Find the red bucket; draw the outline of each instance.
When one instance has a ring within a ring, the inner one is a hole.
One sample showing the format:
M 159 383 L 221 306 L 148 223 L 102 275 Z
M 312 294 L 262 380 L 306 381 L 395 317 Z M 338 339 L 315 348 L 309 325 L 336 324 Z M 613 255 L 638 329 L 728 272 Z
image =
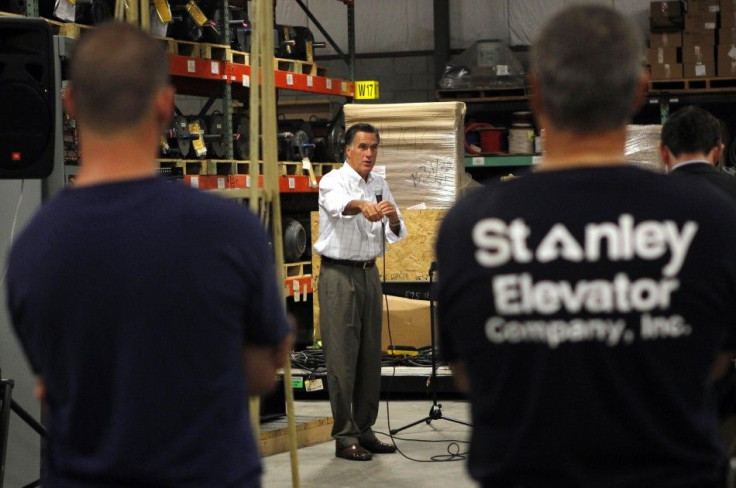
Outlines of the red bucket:
M 472 123 L 467 126 L 465 130 L 466 137 L 465 146 L 467 154 L 494 154 L 502 152 L 503 148 L 504 135 L 505 129 L 496 127 L 487 123 Z M 479 135 L 479 141 L 480 147 L 473 145 L 468 142 L 468 134 L 471 132 L 477 132 Z
M 492 127 L 492 128 L 480 129 L 480 144 L 482 153 L 487 154 L 491 154 L 500 153 L 502 150 L 503 137 L 504 129 Z

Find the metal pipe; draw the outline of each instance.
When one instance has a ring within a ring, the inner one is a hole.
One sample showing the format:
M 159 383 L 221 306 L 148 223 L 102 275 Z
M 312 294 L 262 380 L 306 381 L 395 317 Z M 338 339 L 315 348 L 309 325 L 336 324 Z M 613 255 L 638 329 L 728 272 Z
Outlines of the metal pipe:
M 444 72 L 444 68 L 449 59 L 450 47 L 450 23 L 449 0 L 433 0 L 434 26 L 434 74 L 435 88 L 437 83 L 442 77 Z
M 351 65 L 349 56 L 344 53 L 329 34 L 323 27 L 319 21 L 314 16 L 305 4 L 300 0 L 294 0 L 302 9 L 317 28 L 323 35 L 325 38 L 340 56 L 345 63 L 349 66 Z M 348 13 L 352 7 L 353 6 L 348 6 Z

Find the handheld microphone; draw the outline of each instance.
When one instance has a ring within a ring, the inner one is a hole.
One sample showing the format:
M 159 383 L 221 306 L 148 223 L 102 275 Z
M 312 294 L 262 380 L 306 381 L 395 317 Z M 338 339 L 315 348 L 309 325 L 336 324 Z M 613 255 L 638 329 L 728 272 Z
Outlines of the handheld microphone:
M 374 188 L 374 190 L 377 204 L 378 202 L 379 204 L 382 200 L 382 188 L 378 187 Z

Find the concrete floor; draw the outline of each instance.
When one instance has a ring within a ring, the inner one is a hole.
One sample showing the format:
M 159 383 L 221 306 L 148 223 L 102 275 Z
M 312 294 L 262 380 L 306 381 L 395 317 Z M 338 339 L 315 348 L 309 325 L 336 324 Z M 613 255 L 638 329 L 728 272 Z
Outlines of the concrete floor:
M 478 487 L 467 475 L 465 459 L 451 454 L 467 454 L 470 428 L 446 419 L 420 423 L 395 435 L 394 440 L 400 452 L 393 454 L 374 455 L 372 461 L 360 462 L 343 460 L 334 456 L 334 440 L 298 450 L 300 486 L 304 488 L 357 488 L 361 487 L 424 488 L 442 487 L 463 488 Z M 399 400 L 381 401 L 379 415 L 374 431 L 388 434 L 389 428 L 396 429 L 427 416 L 432 406 L 431 399 L 416 400 Z M 263 479 L 263 488 L 287 488 L 292 486 L 291 465 L 289 452 L 265 457 L 263 461 L 265 472 Z M 295 414 L 331 416 L 329 402 L 325 399 L 315 400 L 299 400 L 295 402 Z M 468 402 L 460 400 L 441 400 L 443 417 L 469 421 Z M 387 435 L 377 434 L 383 442 L 392 442 Z

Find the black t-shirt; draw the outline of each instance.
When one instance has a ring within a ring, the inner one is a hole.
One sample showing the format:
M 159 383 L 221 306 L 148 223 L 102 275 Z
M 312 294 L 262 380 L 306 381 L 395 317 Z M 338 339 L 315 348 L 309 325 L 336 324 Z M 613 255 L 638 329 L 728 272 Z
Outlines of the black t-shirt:
M 48 486 L 68 488 L 170 486 L 197 488 L 258 486 L 261 465 L 249 421 L 246 384 L 243 369 L 243 345 L 276 346 L 288 332 L 266 233 L 256 217 L 236 203 L 157 178 L 67 189 L 42 208 L 12 247 L 8 271 L 8 303 L 13 323 L 35 372 L 45 378 L 49 408 Z
M 716 431 L 716 416 L 710 404 L 709 372 L 716 353 L 733 345 L 736 295 L 736 206 L 726 195 L 716 194 L 703 182 L 672 178 L 624 165 L 541 172 L 478 190 L 462 200 L 446 215 L 438 239 L 438 316 L 442 354 L 450 361 L 465 361 L 471 385 L 473 433 L 469 466 L 472 477 L 497 487 L 513 482 L 523 486 L 695 486 L 715 483 L 723 462 Z

